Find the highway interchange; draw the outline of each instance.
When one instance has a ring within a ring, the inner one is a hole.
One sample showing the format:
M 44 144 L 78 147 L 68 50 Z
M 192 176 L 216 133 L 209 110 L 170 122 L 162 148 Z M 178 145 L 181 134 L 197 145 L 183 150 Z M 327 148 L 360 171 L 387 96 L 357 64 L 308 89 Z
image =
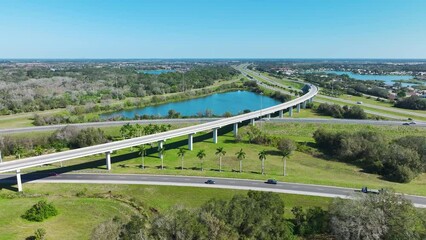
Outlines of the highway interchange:
M 29 173 L 22 176 L 22 182 L 84 183 L 113 184 L 138 184 L 184 186 L 201 187 L 212 187 L 219 188 L 266 191 L 328 197 L 339 197 L 346 198 L 355 196 L 355 189 L 294 183 L 285 183 L 281 182 L 276 185 L 265 184 L 263 181 L 236 179 L 215 178 L 216 185 L 203 184 L 208 178 L 204 177 L 139 175 L 125 174 L 62 174 L 55 176 L 38 175 Z M 120 141 L 96 146 L 59 153 L 2 163 L 0 165 L 0 172 L 4 172 L 29 167 L 81 157 L 147 143 L 162 141 L 172 137 L 185 135 L 207 130 L 213 130 L 223 126 L 257 118 L 279 111 L 311 99 L 315 94 L 307 94 L 300 98 L 295 104 L 293 99 L 283 107 L 283 104 L 262 110 L 262 115 L 259 111 L 224 119 L 215 118 L 199 119 L 168 119 L 90 123 L 72 124 L 78 127 L 101 127 L 117 125 L 122 125 L 129 122 L 133 124 L 164 123 L 199 123 L 197 125 L 148 136 Z M 407 122 L 396 121 L 353 120 L 333 119 L 311 119 L 289 118 L 264 118 L 259 121 L 283 122 L 328 123 L 351 124 L 388 125 L 397 126 Z M 39 127 L 8 129 L 1 129 L 0 134 L 22 133 L 27 132 L 56 130 L 67 125 L 56 125 Z M 426 207 L 426 197 L 405 195 L 418 207 Z M 0 183 L 15 184 L 17 175 L 0 174 Z M 426 123 L 418 122 L 414 125 L 425 128 Z

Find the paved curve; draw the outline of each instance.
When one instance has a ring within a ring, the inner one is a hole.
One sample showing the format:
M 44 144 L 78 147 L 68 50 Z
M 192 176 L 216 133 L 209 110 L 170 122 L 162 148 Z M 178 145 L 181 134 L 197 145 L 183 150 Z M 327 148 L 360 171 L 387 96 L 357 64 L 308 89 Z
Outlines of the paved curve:
M 180 119 L 165 119 L 143 120 L 114 121 L 96 122 L 90 123 L 68 124 L 55 125 L 43 126 L 39 126 L 20 128 L 0 129 L 0 134 L 8 134 L 21 133 L 43 131 L 49 131 L 56 130 L 62 128 L 66 126 L 74 126 L 79 128 L 92 127 L 122 126 L 127 123 L 134 124 L 158 124 L 181 123 L 202 123 L 214 121 L 218 120 L 223 118 L 184 118 Z M 269 122 L 297 122 L 320 123 L 354 124 L 380 125 L 384 125 L 393 126 L 401 125 L 407 121 L 392 121 L 370 120 L 344 119 L 315 118 L 271 118 Z M 414 126 L 421 127 L 426 127 L 426 122 L 415 121 L 418 123 Z M 268 119 L 264 119 L 265 121 Z
M 309 92 L 298 98 L 278 105 L 252 112 L 211 122 L 196 125 L 155 134 L 103 144 L 61 152 L 27 158 L 23 159 L 0 163 L 0 173 L 5 172 L 12 171 L 58 162 L 65 161 L 86 156 L 109 152 L 138 145 L 162 141 L 180 136 L 189 135 L 204 131 L 209 131 L 233 124 L 237 124 L 249 120 L 254 119 L 283 110 L 309 100 L 313 98 L 318 92 L 318 88 L 313 85 L 309 85 L 310 87 Z
M 267 184 L 263 181 L 226 178 L 215 178 L 203 177 L 181 176 L 159 175 L 131 174 L 62 174 L 55 176 L 51 176 L 32 174 L 26 174 L 22 176 L 23 182 L 56 183 L 85 183 L 108 184 L 134 184 L 157 185 L 182 186 L 219 188 L 249 190 L 268 191 L 283 193 L 317 196 L 349 198 L 355 196 L 356 192 L 355 189 L 347 188 L 295 183 L 279 182 L 275 185 Z M 410 200 L 418 207 L 426 207 L 426 197 L 408 195 L 404 196 Z M 0 183 L 15 183 L 15 175 L 7 174 L 0 174 Z M 204 184 L 209 179 L 215 180 L 216 184 Z

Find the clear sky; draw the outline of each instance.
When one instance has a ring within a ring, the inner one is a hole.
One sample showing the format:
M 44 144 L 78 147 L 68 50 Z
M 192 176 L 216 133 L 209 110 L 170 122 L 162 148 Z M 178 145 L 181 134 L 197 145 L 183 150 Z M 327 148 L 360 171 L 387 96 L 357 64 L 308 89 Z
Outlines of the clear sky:
M 426 0 L 257 0 L 126 0 L 0 0 L 0 58 L 426 58 Z

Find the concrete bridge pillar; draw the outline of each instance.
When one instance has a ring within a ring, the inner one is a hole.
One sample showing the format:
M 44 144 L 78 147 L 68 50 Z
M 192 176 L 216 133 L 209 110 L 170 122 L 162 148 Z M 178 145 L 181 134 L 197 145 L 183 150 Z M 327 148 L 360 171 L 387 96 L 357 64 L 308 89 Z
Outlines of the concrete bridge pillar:
M 283 118 L 283 110 L 280 110 L 279 113 L 279 118 Z
M 218 129 L 216 128 L 214 129 L 213 130 L 213 142 L 216 144 L 218 141 Z
M 158 141 L 158 146 L 159 156 L 158 154 L 159 158 L 163 159 L 161 158 L 163 158 L 163 154 L 162 154 L 161 150 L 163 147 L 164 141 L 162 140 L 160 141 Z
M 289 116 L 292 117 L 293 115 L 293 107 L 289 107 Z
M 250 122 L 250 123 L 253 127 L 255 124 L 255 119 L 251 119 Z
M 305 109 L 306 109 L 307 100 L 306 102 L 305 100 L 302 104 L 302 108 Z
M 297 113 L 300 113 L 301 104 L 297 104 Z
M 17 182 L 18 192 L 22 192 L 23 191 L 21 177 L 20 169 L 18 169 L 16 170 L 16 174 Z
M 267 119 L 271 119 L 271 114 L 268 114 L 267 117 Z
M 234 136 L 235 138 L 238 134 L 238 123 L 234 123 L 233 126 L 233 130 Z
M 191 152 L 193 149 L 193 134 L 189 134 L 188 137 L 188 148 Z
M 110 171 L 111 169 L 111 151 L 109 151 L 105 153 L 106 155 L 106 162 L 107 170 Z

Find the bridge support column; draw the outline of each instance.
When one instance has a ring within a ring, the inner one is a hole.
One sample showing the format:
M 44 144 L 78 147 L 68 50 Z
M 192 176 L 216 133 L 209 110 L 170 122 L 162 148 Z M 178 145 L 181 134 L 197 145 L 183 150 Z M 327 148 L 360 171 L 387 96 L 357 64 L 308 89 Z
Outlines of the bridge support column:
M 218 140 L 218 129 L 216 128 L 214 129 L 213 130 L 213 142 L 216 144 Z
M 292 117 L 293 115 L 293 107 L 289 107 L 289 116 Z
M 250 122 L 250 123 L 253 127 L 255 124 L 255 119 L 251 119 Z
M 161 149 L 163 148 L 164 141 L 162 140 L 160 141 L 158 141 L 158 147 L 159 155 L 158 153 L 159 158 L 161 158 L 162 160 L 163 156 Z
M 193 149 L 193 134 L 189 134 L 188 137 L 188 148 L 191 152 Z
M 279 118 L 283 118 L 283 110 L 280 110 L 279 113 Z
M 238 134 L 238 123 L 234 123 L 233 126 L 233 130 L 234 136 L 235 138 Z
M 21 177 L 20 169 L 18 169 L 16 170 L 16 174 L 17 182 L 18 192 L 22 192 L 23 191 Z
M 267 119 L 271 119 L 271 114 L 268 114 L 267 117 Z
M 305 109 L 306 109 L 307 100 L 306 102 L 305 100 L 302 104 L 302 108 Z
M 107 170 L 110 171 L 111 169 L 111 151 L 109 151 L 105 153 L 106 155 L 106 162 Z
M 300 113 L 301 104 L 297 104 L 297 113 Z

